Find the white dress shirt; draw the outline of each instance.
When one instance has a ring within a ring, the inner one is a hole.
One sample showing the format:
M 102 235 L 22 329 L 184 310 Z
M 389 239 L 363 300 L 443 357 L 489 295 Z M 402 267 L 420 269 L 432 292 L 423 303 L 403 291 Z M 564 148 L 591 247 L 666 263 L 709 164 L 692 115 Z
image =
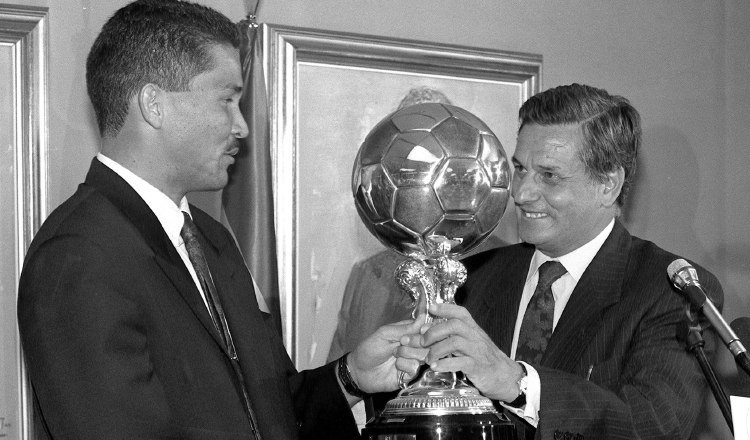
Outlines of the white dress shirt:
M 610 234 L 614 226 L 614 218 L 595 238 L 572 252 L 555 259 L 551 258 L 536 250 L 531 260 L 518 311 L 511 348 L 510 357 L 515 359 L 520 330 L 525 312 L 538 283 L 538 269 L 546 261 L 557 260 L 564 266 L 567 272 L 552 284 L 551 288 L 555 301 L 553 323 L 553 332 L 574 289 L 586 269 L 600 249 L 606 239 Z M 541 395 L 541 385 L 539 376 L 536 370 L 527 363 L 523 362 L 527 372 L 526 406 L 519 408 L 514 408 L 504 405 L 509 410 L 521 417 L 534 426 L 538 426 Z
M 162 227 L 182 259 L 202 297 L 204 303 L 208 309 L 206 298 L 200 282 L 193 266 L 189 259 L 185 244 L 180 234 L 184 222 L 183 211 L 190 214 L 189 204 L 186 197 L 181 198 L 179 207 L 164 193 L 120 164 L 100 153 L 96 156 L 101 163 L 108 167 L 122 178 L 133 188 L 149 207 L 156 216 Z

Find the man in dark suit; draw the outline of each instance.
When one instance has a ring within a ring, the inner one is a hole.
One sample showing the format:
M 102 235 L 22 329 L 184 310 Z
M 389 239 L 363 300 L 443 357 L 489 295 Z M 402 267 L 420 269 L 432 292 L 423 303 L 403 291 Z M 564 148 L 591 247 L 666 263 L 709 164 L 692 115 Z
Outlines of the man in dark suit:
M 679 339 L 686 320 L 686 304 L 667 278 L 667 266 L 677 257 L 644 240 L 631 236 L 617 218 L 633 177 L 641 134 L 639 115 L 626 99 L 589 86 L 575 84 L 548 90 L 531 98 L 522 106 L 512 185 L 521 244 L 492 250 L 467 259 L 468 281 L 457 297 L 465 306 L 435 305 L 431 312 L 448 320 L 426 330 L 420 343 L 431 348 L 426 360 L 436 371 L 462 371 L 483 394 L 497 401 L 514 416 L 529 439 L 688 439 L 702 404 L 706 386 L 698 364 Z M 699 277 L 706 290 L 720 303 L 724 295 L 716 278 L 698 266 Z
M 382 327 L 347 356 L 318 369 L 297 373 L 266 315 L 259 310 L 251 277 L 228 230 L 186 201 L 188 192 L 221 189 L 227 182 L 227 170 L 238 150 L 238 140 L 249 133 L 237 104 L 243 87 L 238 51 L 239 31 L 231 21 L 211 8 L 173 0 L 140 0 L 122 8 L 104 25 L 87 59 L 87 86 L 102 137 L 102 149 L 76 193 L 52 213 L 31 244 L 20 281 L 18 311 L 20 333 L 33 389 L 40 438 L 69 439 L 247 439 L 356 438 L 358 434 L 349 408 L 367 392 L 397 389 L 399 370 L 414 376 L 419 362 L 393 356 L 401 335 L 417 331 L 418 324 L 404 323 Z

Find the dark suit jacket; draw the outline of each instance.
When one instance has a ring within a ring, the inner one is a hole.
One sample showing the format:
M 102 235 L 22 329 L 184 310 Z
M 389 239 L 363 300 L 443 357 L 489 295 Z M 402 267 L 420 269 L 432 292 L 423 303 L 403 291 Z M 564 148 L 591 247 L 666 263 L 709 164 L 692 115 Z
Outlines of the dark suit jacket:
M 250 431 L 232 367 L 193 280 L 153 212 L 125 181 L 95 158 L 86 179 L 74 195 L 51 214 L 29 248 L 20 282 L 18 310 L 20 332 L 29 374 L 47 435 L 57 439 L 250 439 Z M 243 374 L 263 439 L 326 438 L 356 438 L 357 429 L 345 398 L 339 390 L 332 365 L 297 374 L 277 334 L 266 323 L 267 316 L 258 309 L 250 276 L 228 231 L 196 207 L 191 207 L 195 222 L 204 238 L 204 249 L 235 343 Z
M 540 365 L 535 365 L 541 380 L 540 422 L 536 434 L 537 439 L 579 438 L 592 439 L 687 439 L 691 433 L 703 401 L 706 384 L 698 363 L 679 338 L 686 313 L 685 301 L 668 280 L 666 268 L 677 257 L 651 243 L 631 236 L 617 220 L 612 232 L 579 281 L 556 327 Z M 468 279 L 459 296 L 476 321 L 505 353 L 509 353 L 521 295 L 534 247 L 527 244 L 520 244 L 483 253 L 464 261 L 469 272 Z M 714 294 L 720 306 L 723 299 L 721 287 L 713 275 L 696 265 L 705 290 Z M 706 334 L 707 343 L 714 342 L 713 335 Z

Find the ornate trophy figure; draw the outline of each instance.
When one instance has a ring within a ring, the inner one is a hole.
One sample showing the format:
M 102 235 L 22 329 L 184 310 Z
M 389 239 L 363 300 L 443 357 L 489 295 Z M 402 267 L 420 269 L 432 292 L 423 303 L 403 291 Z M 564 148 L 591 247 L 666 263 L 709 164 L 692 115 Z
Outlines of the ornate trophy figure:
M 358 213 L 368 229 L 381 243 L 409 257 L 394 273 L 398 283 L 414 300 L 414 318 L 431 303 L 454 302 L 455 291 L 466 280 L 466 270 L 457 258 L 478 245 L 490 235 L 502 217 L 509 195 L 510 169 L 501 143 L 484 123 L 466 110 L 448 104 L 424 103 L 400 109 L 383 119 L 368 135 L 359 150 L 353 170 L 352 188 Z M 369 422 L 362 435 L 371 440 L 406 438 L 417 440 L 438 438 L 487 439 L 516 438 L 512 424 L 495 410 L 491 402 L 456 373 L 440 373 L 427 369 L 418 380 L 408 386 L 404 383 L 398 397 L 390 401 L 382 413 Z M 424 312 L 427 322 L 435 318 Z

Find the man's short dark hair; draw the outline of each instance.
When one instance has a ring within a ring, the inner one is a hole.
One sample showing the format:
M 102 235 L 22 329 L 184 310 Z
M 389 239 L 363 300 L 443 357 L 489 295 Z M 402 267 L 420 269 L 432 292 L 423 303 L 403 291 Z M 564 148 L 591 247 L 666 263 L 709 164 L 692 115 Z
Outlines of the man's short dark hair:
M 118 10 L 107 22 L 96 39 L 87 58 L 86 75 L 88 93 L 96 114 L 100 134 L 114 136 L 122 127 L 128 112 L 129 101 L 146 83 L 152 83 L 168 91 L 186 91 L 192 78 L 212 67 L 212 60 L 208 48 L 216 44 L 226 44 L 238 48 L 240 43 L 240 35 L 238 27 L 222 14 L 210 8 L 186 1 L 172 0 L 138 0 Z
M 521 124 L 519 130 L 527 124 L 549 125 L 566 124 L 580 124 L 584 143 L 578 154 L 589 176 L 596 181 L 603 182 L 607 174 L 621 167 L 625 173 L 621 192 L 617 200 L 618 206 L 623 206 L 635 172 L 637 155 L 641 141 L 640 115 L 627 99 L 621 96 L 611 95 L 605 90 L 585 85 L 571 84 L 550 89 L 535 95 L 524 103 L 519 112 Z

